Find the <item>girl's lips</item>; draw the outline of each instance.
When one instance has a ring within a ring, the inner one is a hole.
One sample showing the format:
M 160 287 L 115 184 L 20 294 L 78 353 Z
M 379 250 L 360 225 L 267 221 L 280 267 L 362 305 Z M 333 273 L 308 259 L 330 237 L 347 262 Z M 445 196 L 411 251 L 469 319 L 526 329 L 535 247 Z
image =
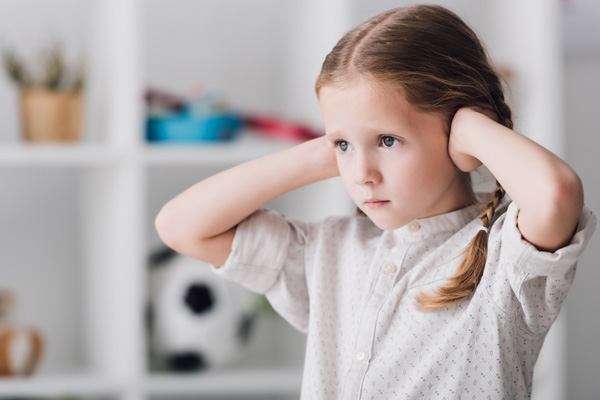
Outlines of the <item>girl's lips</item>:
M 364 202 L 365 206 L 366 206 L 373 209 L 381 207 L 389 203 L 389 201 L 385 200 L 369 199 Z

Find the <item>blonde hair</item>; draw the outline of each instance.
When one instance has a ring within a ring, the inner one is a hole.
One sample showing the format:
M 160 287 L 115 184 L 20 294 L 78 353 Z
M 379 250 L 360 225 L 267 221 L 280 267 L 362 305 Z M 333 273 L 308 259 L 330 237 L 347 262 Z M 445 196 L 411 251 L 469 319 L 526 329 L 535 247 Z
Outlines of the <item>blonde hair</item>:
M 454 115 L 461 107 L 474 106 L 496 113 L 499 123 L 512 129 L 513 125 L 511 111 L 505 100 L 502 83 L 477 35 L 454 13 L 443 7 L 435 5 L 420 5 L 411 7 L 392 9 L 369 19 L 343 36 L 326 58 L 316 82 L 317 95 L 323 86 L 342 86 L 358 76 L 382 83 L 391 88 L 399 89 L 412 105 L 426 112 L 438 113 L 446 119 L 448 133 Z M 429 311 L 439 309 L 458 302 L 474 293 L 482 277 L 487 257 L 487 230 L 490 226 L 495 210 L 506 192 L 497 181 L 497 186 L 480 217 L 481 224 L 485 229 L 480 229 L 465 251 L 463 258 L 454 276 L 432 294 L 421 293 L 416 300 L 420 310 Z

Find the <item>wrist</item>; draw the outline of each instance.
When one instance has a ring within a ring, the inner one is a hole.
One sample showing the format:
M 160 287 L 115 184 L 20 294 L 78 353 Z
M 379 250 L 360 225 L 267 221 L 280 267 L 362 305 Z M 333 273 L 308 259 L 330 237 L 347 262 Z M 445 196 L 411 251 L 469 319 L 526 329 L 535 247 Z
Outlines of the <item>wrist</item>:
M 497 124 L 493 119 L 481 110 L 468 107 L 465 107 L 458 110 L 453 118 L 451 125 L 451 134 L 454 146 L 458 151 L 468 156 L 477 157 L 476 144 L 477 140 L 493 125 Z
M 302 163 L 303 173 L 308 181 L 306 184 L 312 183 L 334 177 L 339 175 L 334 149 L 330 147 L 324 137 L 321 137 L 316 139 L 310 140 L 295 147 L 300 153 L 292 155 Z
M 482 136 L 490 127 L 485 124 L 494 122 L 485 115 L 472 108 L 462 108 L 457 111 L 452 121 L 449 142 L 449 154 L 454 164 L 463 172 L 469 172 L 478 168 L 484 161 L 479 153 L 478 149 L 480 149 Z

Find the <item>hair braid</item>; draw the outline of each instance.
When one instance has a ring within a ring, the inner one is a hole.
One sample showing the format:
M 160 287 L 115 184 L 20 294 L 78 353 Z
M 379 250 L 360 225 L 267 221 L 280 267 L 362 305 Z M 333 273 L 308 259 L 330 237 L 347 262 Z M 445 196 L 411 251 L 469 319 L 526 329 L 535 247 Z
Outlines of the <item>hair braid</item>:
M 474 293 L 483 275 L 487 258 L 487 248 L 488 230 L 492 221 L 494 212 L 504 196 L 505 191 L 498 181 L 497 186 L 492 197 L 488 202 L 484 211 L 480 217 L 481 225 L 484 229 L 479 230 L 465 251 L 463 258 L 453 277 L 451 277 L 445 285 L 438 288 L 431 294 L 421 293 L 417 298 L 417 304 L 419 309 L 423 311 L 430 311 L 445 307 L 458 302 Z
M 501 185 L 497 180 L 496 182 L 496 188 L 492 197 L 486 206 L 486 210 L 480 217 L 482 224 L 485 228 L 489 228 L 490 223 L 493 217 L 493 215 L 498 205 L 504 196 L 505 192 L 504 188 Z

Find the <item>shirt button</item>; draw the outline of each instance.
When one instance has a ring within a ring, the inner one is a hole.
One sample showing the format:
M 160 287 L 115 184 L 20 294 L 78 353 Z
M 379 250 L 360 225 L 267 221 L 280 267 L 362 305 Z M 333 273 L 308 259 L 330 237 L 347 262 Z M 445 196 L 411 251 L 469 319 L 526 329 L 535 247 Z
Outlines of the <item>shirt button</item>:
M 394 263 L 388 262 L 384 265 L 384 271 L 387 273 L 392 273 L 396 271 L 396 266 Z
M 417 232 L 421 227 L 419 223 L 417 222 L 413 222 L 409 224 L 408 228 L 410 232 Z
M 362 361 L 366 359 L 366 353 L 364 351 L 360 350 L 358 350 L 355 354 L 355 359 L 358 361 Z

